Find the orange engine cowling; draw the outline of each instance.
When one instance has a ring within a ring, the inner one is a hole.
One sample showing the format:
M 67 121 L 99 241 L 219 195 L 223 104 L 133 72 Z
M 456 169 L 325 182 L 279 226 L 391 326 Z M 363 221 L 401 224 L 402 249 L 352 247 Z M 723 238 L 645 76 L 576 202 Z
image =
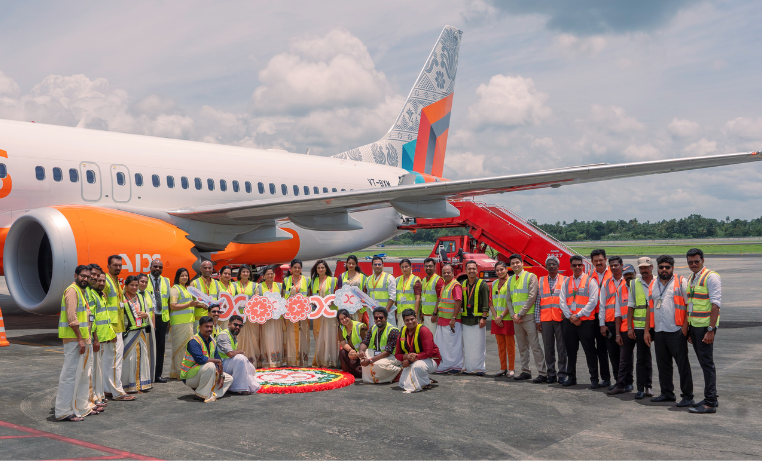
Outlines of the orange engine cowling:
M 164 275 L 173 280 L 176 270 L 181 267 L 190 268 L 197 259 L 191 251 L 193 244 L 185 238 L 187 233 L 163 221 L 130 213 L 102 208 L 83 206 L 59 206 L 34 209 L 17 219 L 10 228 L 5 241 L 3 255 L 3 265 L 7 286 L 15 302 L 24 310 L 41 314 L 52 314 L 60 311 L 62 292 L 73 281 L 75 266 L 82 264 L 98 263 L 106 271 L 108 256 L 116 254 L 123 257 L 123 266 L 120 278 L 148 271 L 151 259 L 160 257 L 164 264 Z

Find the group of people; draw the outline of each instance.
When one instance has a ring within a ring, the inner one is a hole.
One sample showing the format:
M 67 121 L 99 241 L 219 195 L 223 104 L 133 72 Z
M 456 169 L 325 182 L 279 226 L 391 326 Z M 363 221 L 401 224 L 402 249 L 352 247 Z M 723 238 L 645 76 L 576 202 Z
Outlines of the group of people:
M 490 284 L 478 277 L 478 265 L 471 260 L 464 265 L 467 278 L 458 283 L 451 265 L 443 264 L 439 276 L 434 258 L 424 260 L 425 277 L 414 276 L 410 260 L 400 260 L 401 276 L 396 278 L 385 271 L 381 257 L 372 258 L 373 274 L 363 275 L 355 256 L 348 257 L 344 274 L 335 278 L 323 259 L 313 264 L 309 278 L 302 274 L 303 263 L 295 258 L 283 283 L 275 282 L 277 266 L 267 266 L 259 275 L 248 265 L 239 266 L 234 282 L 232 267 L 222 267 L 214 280 L 211 260 L 202 262 L 200 275 L 192 281 L 188 269 L 178 269 L 172 284 L 163 274 L 162 260 L 152 260 L 150 274 L 131 275 L 120 285 L 121 256 L 109 256 L 106 272 L 96 264 L 76 267 L 74 281 L 63 294 L 58 334 L 64 341 L 64 364 L 60 377 L 55 413 L 58 420 L 81 421 L 84 416 L 104 412 L 107 400 L 130 401 L 156 383 L 167 383 L 162 376 L 167 332 L 173 349 L 169 378 L 180 379 L 194 390 L 196 398 L 210 403 L 229 391 L 246 395 L 257 391 L 256 367 L 309 366 L 311 322 L 271 319 L 260 325 L 235 314 L 220 323 L 220 305 L 202 303 L 187 291 L 191 285 L 216 301 L 222 293 L 249 296 L 278 292 L 284 299 L 297 294 L 327 296 L 348 283 L 368 294 L 379 305 L 370 312 L 338 310 L 336 317 L 313 320 L 312 329 L 316 346 L 311 366 L 342 369 L 366 383 L 397 382 L 406 393 L 431 388 L 433 374 L 485 374 L 487 320 L 497 343 L 501 369 L 497 376 L 567 386 L 577 385 L 576 361 L 580 343 L 586 357 L 592 388 L 607 386 L 611 395 L 633 390 L 633 364 L 637 381 L 636 399 L 653 396 L 650 344 L 654 342 L 661 392 L 652 402 L 676 401 L 672 379 L 672 360 L 678 367 L 682 400 L 677 404 L 697 413 L 714 413 L 718 404 L 712 351 L 721 301 L 720 275 L 705 268 L 702 250 L 692 249 L 686 255 L 692 274 L 686 279 L 674 273 L 674 258 L 665 255 L 658 258 L 658 277 L 654 277 L 651 258 L 639 258 L 638 270 L 600 249 L 590 254 L 595 270 L 586 274 L 581 256 L 571 256 L 571 276 L 559 275 L 559 259 L 550 255 L 545 262 L 548 276 L 539 277 L 525 270 L 520 254 L 496 263 L 497 279 Z M 705 399 L 695 404 L 687 343 L 691 343 L 704 373 Z M 520 373 L 514 371 L 516 345 L 519 349 Z M 538 371 L 532 380 L 531 361 Z

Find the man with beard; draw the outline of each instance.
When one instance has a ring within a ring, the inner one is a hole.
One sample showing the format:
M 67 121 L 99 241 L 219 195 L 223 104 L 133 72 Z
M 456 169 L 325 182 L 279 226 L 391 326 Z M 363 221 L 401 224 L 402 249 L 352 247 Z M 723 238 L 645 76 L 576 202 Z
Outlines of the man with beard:
M 399 329 L 388 322 L 388 312 L 384 306 L 379 306 L 373 309 L 374 326 L 368 332 L 359 348 L 359 356 L 362 368 L 362 382 L 367 383 L 383 383 L 392 382 L 399 374 L 402 369 L 402 363 L 396 359 L 395 352 Z

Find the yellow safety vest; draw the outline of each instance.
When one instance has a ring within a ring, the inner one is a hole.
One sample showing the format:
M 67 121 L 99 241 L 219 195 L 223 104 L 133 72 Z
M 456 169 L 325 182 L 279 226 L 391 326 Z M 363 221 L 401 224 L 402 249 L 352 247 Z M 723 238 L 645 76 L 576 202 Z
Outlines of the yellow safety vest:
M 88 301 L 95 320 L 95 326 L 94 328 L 99 342 L 106 342 L 114 339 L 116 335 L 111 324 L 109 313 L 106 307 L 106 297 L 102 294 L 98 294 L 93 288 L 88 288 Z
M 104 293 L 107 299 L 107 308 L 109 312 L 110 320 L 114 324 L 113 328 L 116 334 L 125 332 L 124 317 L 124 310 L 121 301 L 122 291 L 121 286 L 118 280 L 114 281 L 111 275 L 107 273 L 106 276 L 106 284 L 104 288 Z
M 452 295 L 452 291 L 458 282 L 454 279 L 443 287 L 440 296 L 438 307 L 438 318 L 452 319 L 455 312 L 456 301 Z M 462 318 L 460 312 L 457 318 Z
M 707 327 L 710 325 L 712 304 L 709 298 L 709 293 L 707 283 L 708 275 L 715 274 L 720 275 L 704 267 L 698 275 L 693 273 L 689 279 L 688 302 L 692 304 L 692 311 L 688 313 L 690 326 L 699 327 Z M 718 313 L 716 326 L 719 325 L 720 318 Z
M 218 280 L 211 279 L 211 283 L 207 286 L 203 278 L 204 277 L 199 277 L 193 281 L 191 285 L 200 291 L 208 295 L 215 300 L 219 300 L 219 293 L 223 290 Z M 194 312 L 195 320 L 199 320 L 202 317 L 208 315 L 208 309 L 205 307 L 196 307 Z
M 519 276 L 511 276 L 509 280 L 512 303 L 514 313 L 518 313 L 524 305 L 529 297 L 529 291 L 528 282 L 530 277 L 534 275 L 525 270 L 523 270 Z M 531 307 L 525 314 L 534 314 L 535 306 L 533 303 Z
M 75 332 L 69 325 L 67 316 L 65 299 L 66 293 L 69 289 L 75 289 L 77 296 L 77 305 L 76 316 L 79 323 L 79 327 L 80 333 L 83 339 L 87 339 L 91 338 L 88 323 L 90 320 L 90 313 L 89 306 L 80 288 L 73 282 L 64 292 L 61 303 L 61 310 L 58 329 L 59 334 L 59 338 L 77 338 Z
M 346 329 L 344 325 L 341 325 L 341 329 L 342 337 L 352 345 L 355 350 L 358 350 L 360 345 L 364 339 L 361 334 L 362 327 L 366 325 L 361 322 L 352 321 L 351 334 L 351 338 L 348 338 L 348 334 Z
M 169 307 L 169 293 L 171 285 L 169 279 L 166 277 L 160 276 L 159 283 L 160 281 L 161 313 L 163 322 L 168 322 L 170 318 Z M 148 284 L 145 291 L 150 297 L 152 306 L 155 302 L 155 296 L 153 284 L 151 277 L 149 276 Z
M 420 278 L 411 274 L 411 276 L 405 281 L 403 276 L 398 277 L 396 283 L 396 298 L 397 311 L 401 314 L 403 310 L 408 308 L 413 309 L 415 308 L 415 297 L 414 288 L 416 283 L 420 282 Z
M 181 372 L 180 376 L 182 380 L 186 380 L 195 376 L 201 368 L 195 361 L 192 356 L 188 351 L 186 346 L 185 356 L 182 361 L 181 368 Z M 194 335 L 188 343 L 189 345 L 191 340 L 196 342 L 201 346 L 204 356 L 210 358 L 214 358 L 216 351 L 216 344 L 213 338 L 210 339 L 210 348 L 207 349 L 206 345 L 200 335 Z
M 422 284 L 421 305 L 421 310 L 424 315 L 432 315 L 437 301 L 436 285 L 441 278 L 438 274 L 432 274 L 431 278 L 424 278 L 421 280 Z
M 195 319 L 194 312 L 194 308 L 188 307 L 181 310 L 172 310 L 170 313 L 170 325 L 173 325 L 189 323 L 193 323 Z M 177 304 L 183 304 L 191 302 L 193 298 L 186 287 L 178 284 L 174 286 L 178 291 L 178 299 Z

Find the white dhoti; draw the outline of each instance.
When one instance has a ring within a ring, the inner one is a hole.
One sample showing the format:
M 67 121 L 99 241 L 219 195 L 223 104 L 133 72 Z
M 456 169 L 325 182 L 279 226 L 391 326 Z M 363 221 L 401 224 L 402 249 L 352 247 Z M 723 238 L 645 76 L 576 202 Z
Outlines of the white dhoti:
M 399 383 L 399 387 L 403 389 L 407 393 L 420 392 L 424 386 L 430 385 L 431 381 L 429 374 L 434 372 L 437 368 L 436 362 L 430 358 L 422 360 L 418 360 L 414 362 L 407 368 L 403 368 Z
M 464 372 L 469 373 L 482 373 L 486 372 L 485 357 L 486 359 L 486 327 L 481 329 L 478 324 L 471 326 L 463 326 L 463 339 L 464 361 Z
M 223 372 L 223 383 L 221 388 L 216 387 L 218 377 L 217 368 L 214 363 L 208 362 L 203 365 L 195 376 L 186 380 L 185 384 L 195 390 L 196 395 L 201 398 L 206 402 L 214 401 L 218 398 L 222 397 L 231 385 L 233 380 L 232 376 Z
M 456 322 L 453 332 L 449 325 L 438 326 L 434 335 L 434 341 L 440 352 L 441 361 L 436 371 L 438 373 L 445 373 L 452 370 L 459 371 L 463 370 L 464 360 L 463 335 L 463 328 L 461 322 Z
M 150 338 L 145 329 L 139 329 L 130 331 L 124 341 L 124 360 L 122 368 L 122 383 L 125 391 L 129 393 L 134 393 L 139 391 L 151 389 L 152 385 L 151 375 L 152 363 L 151 343 Z
M 254 393 L 258 391 L 261 386 L 256 379 L 256 367 L 243 355 L 237 355 L 223 361 L 223 371 L 232 376 L 232 383 L 229 390 L 232 392 L 244 392 L 248 391 Z
M 170 336 L 172 347 L 172 358 L 170 372 L 170 378 L 180 379 L 180 372 L 182 361 L 185 356 L 187 344 L 195 333 L 193 323 L 187 323 L 171 325 L 170 330 Z
M 100 346 L 99 352 L 93 352 L 92 356 L 93 360 L 92 366 L 91 381 L 90 385 L 93 399 L 96 402 L 102 402 L 105 398 L 104 383 L 102 367 L 104 352 L 104 347 L 106 344 L 102 343 Z
M 366 383 L 387 383 L 392 382 L 402 369 L 402 363 L 395 358 L 394 355 L 390 355 L 367 366 L 362 366 L 362 380 Z M 367 349 L 366 354 L 371 357 L 376 353 L 373 349 Z
M 122 334 L 117 332 L 115 339 L 106 343 L 101 343 L 101 347 L 103 351 L 102 370 L 104 389 L 104 393 L 112 394 L 114 398 L 125 394 L 122 384 L 123 343 Z
M 80 417 L 88 415 L 94 407 L 90 401 L 90 382 L 92 363 L 92 346 L 87 344 L 84 355 L 79 353 L 79 345 L 77 341 L 72 341 L 64 344 L 64 363 L 60 374 L 55 407 L 55 417 L 59 420 L 73 416 Z
M 437 327 L 437 323 L 436 321 L 432 321 L 432 316 L 428 315 L 422 315 L 422 317 L 421 324 L 427 328 L 433 333 L 431 334 L 435 334 Z

